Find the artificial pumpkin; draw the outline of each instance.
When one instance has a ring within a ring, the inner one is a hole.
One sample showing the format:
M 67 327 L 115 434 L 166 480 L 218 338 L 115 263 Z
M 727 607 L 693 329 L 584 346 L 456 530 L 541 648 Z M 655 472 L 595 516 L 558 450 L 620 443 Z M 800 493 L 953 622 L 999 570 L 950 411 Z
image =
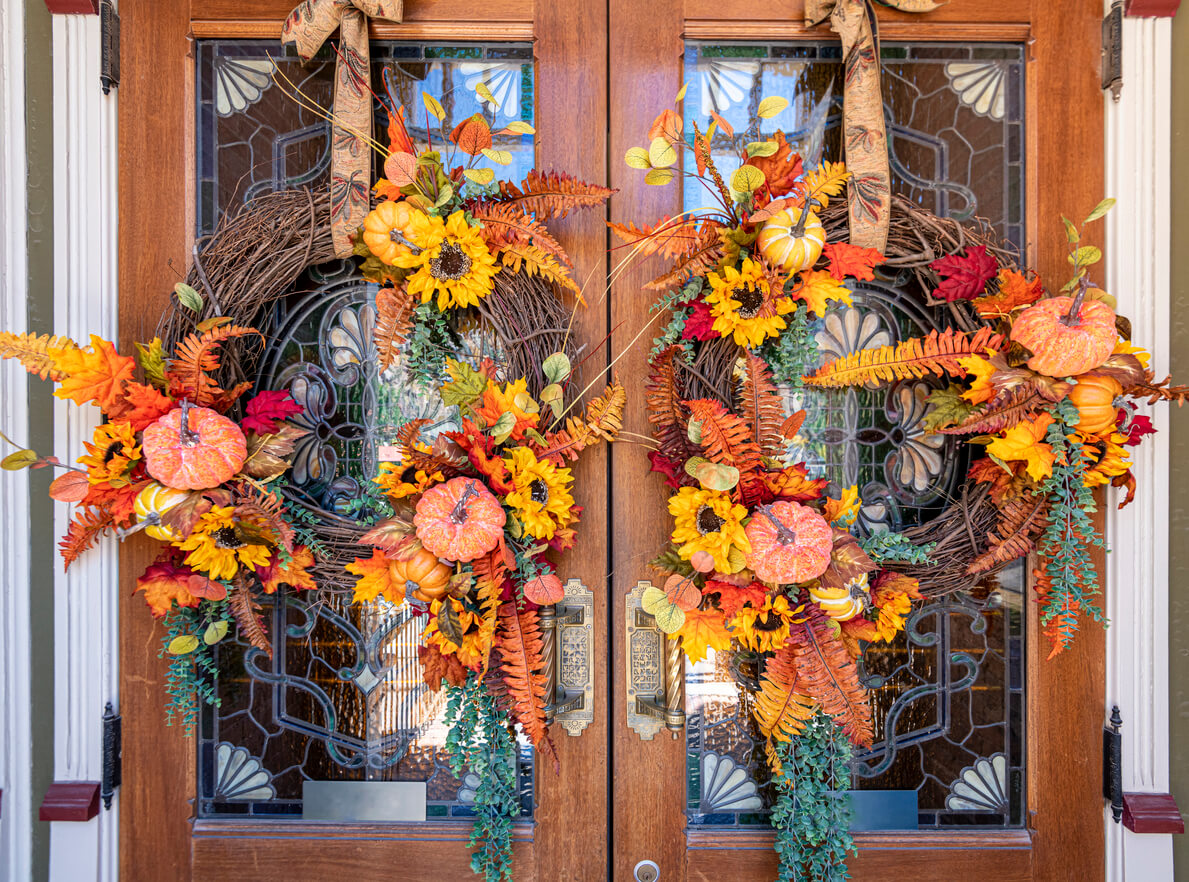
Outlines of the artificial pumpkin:
M 833 534 L 829 523 L 813 509 L 796 502 L 778 501 L 758 509 L 745 528 L 751 549 L 746 558 L 747 563 L 758 579 L 771 584 L 796 584 L 815 578 L 823 573 L 829 564 L 833 547 Z
M 148 473 L 166 487 L 185 490 L 206 489 L 216 487 L 237 474 L 246 460 L 247 450 L 244 433 L 236 423 L 208 408 L 193 406 L 183 400 L 181 406 L 167 413 L 144 429 L 142 445 Z
M 428 550 L 437 557 L 450 561 L 468 562 L 484 555 L 496 546 L 502 536 L 507 517 L 498 500 L 483 484 L 472 478 L 458 477 L 428 489 L 417 503 L 414 519 L 417 536 Z
M 763 225 L 758 237 L 758 246 L 765 259 L 788 272 L 793 273 L 812 267 L 821 254 L 826 238 L 824 227 L 818 217 L 811 211 L 806 211 L 803 219 L 803 209 L 793 207 L 778 212 Z
M 1079 418 L 1075 428 L 1089 434 L 1099 434 L 1114 428 L 1117 422 L 1117 409 L 1114 403 L 1115 399 L 1122 394 L 1122 385 L 1114 378 L 1092 374 L 1076 377 L 1077 383 L 1069 394 L 1069 399 L 1078 408 Z
M 1014 321 L 1010 338 L 1029 350 L 1033 355 L 1026 364 L 1032 370 L 1051 377 L 1074 376 L 1088 372 L 1104 363 L 1111 354 L 1117 339 L 1115 312 L 1102 300 L 1085 300 L 1085 292 L 1080 290 L 1074 298 L 1058 297 L 1042 300 L 1022 312 Z
M 826 615 L 838 621 L 848 621 L 863 613 L 870 590 L 867 574 L 863 574 L 851 580 L 842 586 L 828 587 L 818 584 L 809 588 L 808 592 L 810 599 L 817 603 Z
M 407 560 L 391 561 L 389 565 L 390 576 L 396 584 L 405 583 L 406 595 L 427 603 L 444 596 L 448 590 L 453 568 L 439 560 L 434 554 L 423 548 Z
M 161 522 L 161 516 L 190 496 L 186 491 L 167 487 L 155 481 L 150 483 L 139 492 L 134 502 L 134 511 L 138 522 L 148 524 L 144 529 L 145 534 L 160 541 L 173 542 L 184 538 L 179 532 Z
M 380 203 L 365 217 L 363 239 L 372 254 L 385 264 L 394 264 L 398 257 L 409 254 L 410 250 L 405 243 L 409 238 L 408 231 L 417 211 L 405 201 L 396 202 L 389 200 Z

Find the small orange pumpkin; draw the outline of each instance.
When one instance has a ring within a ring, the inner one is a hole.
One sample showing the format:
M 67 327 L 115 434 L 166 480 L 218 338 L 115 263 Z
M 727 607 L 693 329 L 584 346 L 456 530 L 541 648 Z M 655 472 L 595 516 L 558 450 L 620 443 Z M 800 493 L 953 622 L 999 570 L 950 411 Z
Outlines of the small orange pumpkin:
M 1074 376 L 1085 373 L 1101 365 L 1112 353 L 1117 337 L 1114 310 L 1101 300 L 1084 301 L 1085 292 L 1081 289 L 1074 298 L 1059 297 L 1042 300 L 1022 312 L 1013 323 L 1011 338 L 1033 353 L 1027 364 L 1031 370 L 1052 377 Z
M 393 264 L 398 257 L 411 252 L 405 243 L 408 239 L 410 223 L 418 212 L 404 200 L 382 202 L 365 217 L 363 239 L 372 254 L 385 264 Z
M 207 489 L 218 486 L 238 473 L 247 456 L 246 440 L 242 430 L 236 423 L 208 408 L 192 406 L 184 400 L 180 407 L 170 411 L 144 429 L 142 445 L 148 473 L 166 487 L 185 490 Z
M 1114 378 L 1092 374 L 1076 377 L 1077 383 L 1069 394 L 1070 401 L 1078 407 L 1079 417 L 1076 427 L 1084 433 L 1097 434 L 1113 429 L 1117 421 L 1117 409 L 1114 404 L 1115 399 L 1122 394 L 1122 385 Z
M 796 584 L 815 578 L 823 573 L 829 564 L 833 546 L 833 534 L 829 523 L 813 509 L 795 502 L 779 501 L 760 507 L 745 528 L 752 551 L 746 556 L 747 564 L 759 579 L 770 584 Z
M 453 568 L 439 560 L 430 552 L 423 548 L 409 559 L 389 562 L 389 572 L 394 582 L 405 584 L 406 595 L 427 603 L 444 595 L 448 590 Z
M 428 550 L 437 557 L 450 561 L 468 562 L 482 556 L 496 546 L 502 535 L 507 516 L 498 500 L 483 484 L 472 478 L 458 477 L 428 489 L 417 503 L 414 519 L 417 536 Z

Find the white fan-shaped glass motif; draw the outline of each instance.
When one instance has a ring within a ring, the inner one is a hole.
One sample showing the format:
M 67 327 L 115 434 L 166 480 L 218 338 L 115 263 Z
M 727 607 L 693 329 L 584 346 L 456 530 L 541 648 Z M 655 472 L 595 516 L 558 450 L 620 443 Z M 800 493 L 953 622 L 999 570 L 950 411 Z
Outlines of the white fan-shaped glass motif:
M 732 106 L 746 101 L 760 70 L 760 62 L 756 60 L 726 60 L 714 59 L 705 64 L 705 71 L 702 79 L 701 97 L 702 107 L 706 110 L 713 110 L 721 114 Z
M 763 808 L 763 803 L 758 793 L 758 787 L 745 768 L 737 764 L 732 757 L 706 751 L 701 757 L 702 781 L 702 810 L 706 812 L 759 810 Z
M 271 84 L 272 61 L 267 59 L 239 59 L 231 57 L 216 58 L 214 69 L 216 79 L 215 108 L 219 117 L 226 117 L 241 112 L 258 101 Z
M 468 62 L 460 64 L 459 68 L 467 88 L 472 91 L 481 83 L 485 84 L 499 108 L 492 108 L 491 102 L 485 98 L 481 101 L 487 108 L 496 110 L 497 114 L 508 120 L 520 119 L 521 67 L 519 63 Z
M 923 419 L 929 408 L 928 397 L 932 390 L 927 384 L 915 384 L 911 386 L 901 386 L 896 392 L 899 416 L 899 424 L 905 435 L 895 454 L 894 466 L 898 482 L 903 486 L 912 488 L 919 493 L 927 489 L 941 475 L 944 465 L 944 450 L 946 435 L 927 433 Z
M 961 102 L 979 115 L 1002 121 L 1006 111 L 1006 70 L 1004 65 L 996 61 L 979 62 L 954 62 L 946 64 L 945 71 L 951 87 L 959 96 Z
M 375 308 L 368 303 L 355 309 L 348 307 L 341 310 L 336 325 L 330 330 L 329 337 L 332 361 L 336 367 L 344 367 L 349 364 L 358 364 L 371 356 L 376 318 Z
M 890 345 L 892 340 L 879 315 L 873 312 L 850 307 L 845 307 L 829 311 L 823 322 L 823 329 L 814 336 L 820 351 L 823 363 L 846 356 L 863 349 Z
M 1004 754 L 998 753 L 988 758 L 980 758 L 971 766 L 964 768 L 951 786 L 945 801 L 946 808 L 952 811 L 981 811 L 1008 812 L 1009 802 L 1007 791 L 1007 762 Z
M 259 760 L 254 757 L 244 748 L 225 742 L 217 744 L 216 755 L 217 776 L 214 792 L 215 798 L 221 800 L 243 800 L 274 799 L 276 794 L 271 774 L 266 771 Z

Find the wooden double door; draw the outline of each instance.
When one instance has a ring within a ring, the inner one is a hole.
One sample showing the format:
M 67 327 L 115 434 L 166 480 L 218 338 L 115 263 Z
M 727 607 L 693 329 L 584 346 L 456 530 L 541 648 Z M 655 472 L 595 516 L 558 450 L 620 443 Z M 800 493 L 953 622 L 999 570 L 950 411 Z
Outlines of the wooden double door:
M 724 114 L 745 113 L 763 91 L 803 97 L 782 127 L 792 130 L 838 68 L 836 44 L 828 29 L 803 27 L 803 1 L 630 0 L 406 0 L 404 23 L 372 25 L 379 58 L 416 75 L 458 63 L 440 77 L 498 79 L 504 95 L 538 130 L 526 161 L 616 187 L 606 215 L 562 220 L 559 234 L 592 292 L 576 331 L 593 348 L 610 333 L 609 359 L 619 354 L 649 319 L 653 296 L 641 287 L 660 270 L 643 264 L 616 278 L 605 298 L 597 295 L 617 261 L 604 221 L 645 223 L 684 208 L 679 190 L 650 187 L 621 160 L 627 148 L 644 143 L 651 120 L 688 81 L 687 104 Z M 1103 639 L 1092 627 L 1058 660 L 1044 663 L 1023 567 L 1014 586 L 1003 586 L 997 612 L 946 607 L 886 664 L 883 753 L 864 758 L 867 780 L 856 789 L 896 791 L 910 800 L 899 824 L 858 833 L 854 878 L 1045 880 L 1103 877 L 1100 732 L 1103 706 Z M 746 712 L 704 672 L 689 671 L 686 737 L 642 739 L 627 723 L 625 601 L 667 535 L 663 488 L 640 447 L 623 443 L 583 461 L 578 478 L 586 508 L 580 542 L 564 573 L 593 590 L 593 716 L 579 738 L 556 734 L 561 771 L 525 768 L 526 813 L 515 834 L 517 879 L 630 880 L 642 860 L 656 863 L 660 879 L 771 879 L 777 866 L 762 813 L 714 801 L 720 768 L 759 774 L 745 737 Z M 1044 0 L 952 1 L 934 13 L 914 17 L 879 7 L 896 177 L 903 192 L 935 211 L 989 217 L 1048 279 L 1062 276 L 1065 250 L 1060 215 L 1082 214 L 1102 197 L 1102 101 L 1098 86 L 1100 3 Z M 312 180 L 320 131 L 315 120 L 286 120 L 280 95 L 266 95 L 265 58 L 283 55 L 277 38 L 291 0 L 124 0 L 120 129 L 120 325 L 124 344 L 149 334 L 194 243 L 244 191 Z M 121 616 L 121 709 L 125 725 L 119 860 L 123 879 L 468 879 L 470 825 L 457 817 L 458 787 L 426 822 L 349 824 L 306 820 L 261 749 L 225 741 L 206 719 L 192 739 L 163 723 L 159 638 L 140 601 L 126 591 Z M 648 433 L 641 389 L 649 346 L 636 346 L 615 364 L 629 391 L 626 429 Z M 264 767 L 274 791 L 212 794 L 210 782 L 242 762 Z M 148 549 L 126 544 L 120 570 L 128 586 L 148 561 Z M 898 436 L 931 464 L 938 453 L 912 433 Z M 284 727 L 250 707 L 253 727 L 269 734 Z

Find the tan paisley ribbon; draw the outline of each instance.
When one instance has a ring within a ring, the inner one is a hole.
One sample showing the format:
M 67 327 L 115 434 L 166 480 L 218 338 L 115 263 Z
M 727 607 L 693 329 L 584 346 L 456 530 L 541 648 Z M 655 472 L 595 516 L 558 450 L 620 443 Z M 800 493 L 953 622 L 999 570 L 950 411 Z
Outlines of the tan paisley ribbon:
M 844 68 L 843 129 L 846 165 L 852 176 L 847 190 L 851 244 L 885 251 L 890 223 L 890 165 L 882 96 L 879 49 L 874 26 L 874 12 L 869 0 L 805 0 L 805 22 L 807 26 L 819 24 L 829 16 L 832 29 L 839 35 L 843 48 Z M 931 0 L 883 0 L 884 4 L 908 12 L 929 12 L 942 5 Z
M 304 0 L 288 15 L 282 31 L 282 42 L 295 42 L 298 54 L 309 61 L 336 29 L 340 30 L 340 46 L 336 72 L 333 111 L 335 122 L 332 132 L 331 159 L 332 236 L 337 256 L 346 257 L 352 254 L 351 236 L 362 225 L 370 205 L 372 158 L 373 107 L 370 86 L 370 57 L 367 23 L 369 17 L 399 22 L 403 12 L 403 0 Z

